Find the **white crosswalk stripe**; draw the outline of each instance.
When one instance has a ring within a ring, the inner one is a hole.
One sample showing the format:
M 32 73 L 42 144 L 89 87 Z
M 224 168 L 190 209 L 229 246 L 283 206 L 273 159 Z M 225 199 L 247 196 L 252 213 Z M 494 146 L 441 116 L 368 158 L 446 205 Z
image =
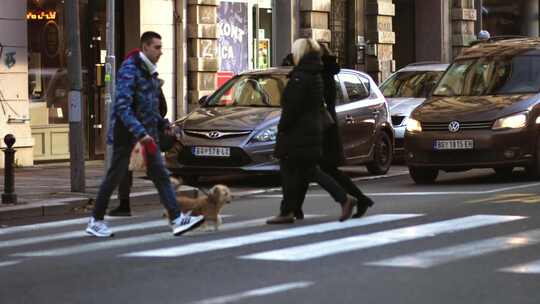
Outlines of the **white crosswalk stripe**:
M 105 242 L 98 240 L 94 242 L 85 244 L 45 250 L 39 251 L 34 250 L 30 252 L 16 253 L 11 256 L 28 257 L 63 256 L 97 251 L 100 250 L 117 248 L 145 243 L 145 244 L 155 242 L 171 240 L 173 237 L 170 232 L 164 232 L 147 235 L 114 240 L 109 240 Z M 260 226 L 265 224 L 266 218 L 223 224 L 220 228 L 220 231 L 225 231 Z M 319 215 L 304 215 L 307 218 L 319 217 Z M 200 232 L 195 231 L 190 234 L 196 234 Z
M 85 224 L 88 222 L 88 218 L 80 218 L 76 219 L 67 220 L 42 223 L 29 225 L 19 226 L 4 228 L 0 228 L 0 236 L 5 235 L 25 232 L 38 231 L 47 229 L 52 228 L 59 228 L 67 226 Z M 119 217 L 113 218 L 107 217 L 106 220 L 111 221 L 119 220 Z
M 0 267 L 5 267 L 15 265 L 20 263 L 22 261 L 18 260 L 10 260 L 12 261 L 8 261 L 0 262 Z
M 266 218 L 262 218 L 224 223 L 217 234 L 197 231 L 188 233 L 188 243 L 184 242 L 185 238 L 174 238 L 170 232 L 165 219 L 141 221 L 142 218 L 135 218 L 140 222 L 118 225 L 111 225 L 114 232 L 140 231 L 122 238 L 115 238 L 100 240 L 87 236 L 83 231 L 87 218 L 9 228 L 0 231 L 0 249 L 20 248 L 0 256 L 0 267 L 15 266 L 32 258 L 43 257 L 57 257 L 117 249 L 113 256 L 124 258 L 152 258 L 175 257 L 207 252 L 212 252 L 273 241 L 279 247 L 279 241 L 296 238 L 300 244 L 274 250 L 253 253 L 237 256 L 243 260 L 296 261 L 305 261 L 357 250 L 362 250 L 424 238 L 436 237 L 444 233 L 455 233 L 475 228 L 521 220 L 527 218 L 520 216 L 486 215 L 476 215 L 431 222 L 424 218 L 419 221 L 424 223 L 404 226 L 400 221 L 424 216 L 424 214 L 377 214 L 358 219 L 354 219 L 344 222 L 329 222 L 314 224 L 307 222 L 300 226 L 288 226 L 282 229 L 275 229 L 276 226 L 265 226 Z M 540 228 L 483 239 L 406 254 L 379 260 L 370 261 L 363 264 L 369 266 L 390 267 L 427 268 L 471 258 L 515 249 L 540 243 Z M 356 228 L 397 221 L 398 228 L 367 233 L 321 241 L 303 237 L 333 232 L 346 232 Z M 540 259 L 525 263 L 496 269 L 498 272 L 540 274 Z M 232 237 L 219 236 L 221 232 L 250 228 L 251 227 L 267 227 L 264 232 L 250 233 Z M 147 249 L 139 251 L 130 250 L 130 246 L 148 245 Z M 197 241 L 199 236 L 214 236 L 210 241 Z M 30 246 L 46 244 L 38 248 L 26 249 L 23 246 Z M 306 218 L 324 217 L 324 215 L 306 215 Z M 67 240 L 75 240 L 68 243 L 54 243 Z M 161 227 L 163 230 L 143 231 Z M 47 235 L 47 228 L 55 232 Z M 33 237 L 35 231 L 39 231 L 40 235 Z M 62 227 L 64 232 L 57 233 Z
M 463 259 L 516 248 L 540 243 L 540 229 L 537 229 L 507 236 L 492 238 L 484 240 L 466 243 L 461 245 L 446 247 L 434 250 L 425 251 L 409 255 L 405 255 L 383 260 L 366 263 L 366 265 L 400 267 L 423 268 L 427 268 Z
M 426 224 L 401 228 L 364 235 L 350 237 L 281 249 L 246 255 L 239 258 L 246 259 L 284 261 L 303 261 L 351 251 L 381 246 L 416 239 L 435 236 L 439 234 L 455 232 L 500 223 L 518 220 L 525 218 L 520 216 L 475 215 L 461 218 Z
M 522 274 L 540 274 L 540 259 L 534 261 L 522 264 L 516 265 L 506 268 L 499 269 L 499 271 L 506 272 Z
M 89 236 L 85 232 L 83 227 L 77 227 L 80 228 L 76 231 L 33 237 L 25 238 L 21 238 L 10 240 L 0 242 L 0 248 L 5 248 L 36 244 L 54 241 L 66 240 L 84 237 Z M 134 224 L 130 224 L 113 227 L 114 232 L 119 232 L 143 229 L 153 228 L 163 226 L 161 227 L 166 227 L 168 222 L 164 219 L 147 222 L 140 223 Z M 84 221 L 87 222 L 88 218 Z
M 313 225 L 302 227 L 279 230 L 242 236 L 177 246 L 160 249 L 143 251 L 125 254 L 122 256 L 133 257 L 175 257 L 210 251 L 226 249 L 265 242 L 285 239 L 302 236 L 322 233 L 369 225 L 371 224 L 380 223 L 416 217 L 420 216 L 420 214 L 380 214 L 358 219 L 351 220 L 344 222 L 335 222 Z

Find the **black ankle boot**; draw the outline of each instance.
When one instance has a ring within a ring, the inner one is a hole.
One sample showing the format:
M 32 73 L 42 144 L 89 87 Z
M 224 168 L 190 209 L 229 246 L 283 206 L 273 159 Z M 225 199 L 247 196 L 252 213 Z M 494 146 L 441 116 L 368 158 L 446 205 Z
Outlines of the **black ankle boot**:
M 108 215 L 110 216 L 117 217 L 127 216 L 125 217 L 131 216 L 130 205 L 129 200 L 121 199 L 120 201 L 120 205 L 116 208 L 110 211 L 109 211 Z
M 301 220 L 304 219 L 304 214 L 302 210 L 303 209 L 299 209 L 294 212 L 294 216 L 297 220 Z
M 374 202 L 368 197 L 364 195 L 360 196 L 357 196 L 357 212 L 351 217 L 355 218 L 359 218 L 363 216 L 367 211 L 368 208 L 374 205 Z

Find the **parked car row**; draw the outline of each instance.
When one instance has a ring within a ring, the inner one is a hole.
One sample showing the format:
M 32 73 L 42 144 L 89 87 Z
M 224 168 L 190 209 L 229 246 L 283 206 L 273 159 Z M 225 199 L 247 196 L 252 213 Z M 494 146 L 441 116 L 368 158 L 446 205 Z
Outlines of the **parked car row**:
M 491 39 L 468 48 L 450 65 L 430 62 L 410 64 L 391 75 L 379 88 L 370 76 L 361 72 L 345 69 L 335 78 L 337 86 L 337 111 L 347 164 L 365 165 L 371 174 L 386 174 L 395 155 L 404 158 L 415 183 L 433 183 L 441 170 L 449 172 L 480 168 L 492 168 L 500 175 L 509 175 L 514 167 L 523 166 L 531 175 L 540 176 L 540 38 L 519 38 L 515 39 Z M 167 166 L 172 172 L 192 181 L 202 175 L 237 172 L 273 173 L 279 170 L 278 161 L 272 157 L 280 114 L 280 97 L 287 83 L 288 66 L 244 73 L 234 77 L 211 95 L 200 100 L 200 108 L 174 123 L 178 144 L 166 154 Z

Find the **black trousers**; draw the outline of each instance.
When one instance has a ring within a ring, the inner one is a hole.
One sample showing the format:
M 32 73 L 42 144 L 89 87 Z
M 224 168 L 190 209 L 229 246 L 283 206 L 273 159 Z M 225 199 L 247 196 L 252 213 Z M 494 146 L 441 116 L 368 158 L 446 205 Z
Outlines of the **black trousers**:
M 342 188 L 338 182 L 319 168 L 317 162 L 311 161 L 286 159 L 280 160 L 280 170 L 282 181 L 282 187 L 283 199 L 281 203 L 280 211 L 281 215 L 286 215 L 291 213 L 300 208 L 306 194 L 310 182 L 315 181 L 331 195 L 335 201 L 341 204 L 345 203 L 347 199 L 347 192 Z
M 129 170 L 120 183 L 118 187 L 118 199 L 122 202 L 128 201 L 130 197 L 130 193 L 133 182 L 133 175 L 131 171 L 130 172 Z M 129 204 L 128 206 L 125 207 L 129 207 Z

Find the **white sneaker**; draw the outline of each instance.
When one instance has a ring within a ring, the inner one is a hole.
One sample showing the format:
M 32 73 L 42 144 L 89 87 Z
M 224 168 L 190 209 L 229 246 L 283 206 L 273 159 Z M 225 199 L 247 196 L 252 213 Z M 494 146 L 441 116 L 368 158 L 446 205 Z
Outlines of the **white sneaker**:
M 89 221 L 86 229 L 86 233 L 98 237 L 109 237 L 114 236 L 112 232 L 104 221 L 99 221 L 92 217 L 91 217 Z
M 188 214 L 181 213 L 181 215 L 174 220 L 172 221 L 172 225 L 173 235 L 178 236 L 186 232 L 196 228 L 204 222 L 204 216 L 191 216 L 188 212 Z

